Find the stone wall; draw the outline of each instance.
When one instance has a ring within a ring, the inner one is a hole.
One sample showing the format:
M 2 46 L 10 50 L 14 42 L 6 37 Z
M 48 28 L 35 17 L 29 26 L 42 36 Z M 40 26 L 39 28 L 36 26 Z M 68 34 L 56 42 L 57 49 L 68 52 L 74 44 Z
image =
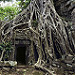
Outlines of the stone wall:
M 26 54 L 28 58 L 27 59 L 27 63 L 26 61 L 27 65 L 31 65 L 35 64 L 36 61 L 35 56 L 36 58 L 35 54 L 35 50 L 32 38 L 31 39 L 32 35 L 31 37 L 31 32 L 29 31 L 25 31 L 21 30 L 17 31 L 19 30 L 16 31 L 15 29 L 13 36 L 12 40 L 11 38 L 13 50 L 11 55 L 10 56 L 9 60 L 15 60 L 16 62 L 16 46 L 23 45 L 27 46 L 26 47 L 26 53 L 24 54 Z M 10 37 L 10 36 L 9 35 L 9 37 Z

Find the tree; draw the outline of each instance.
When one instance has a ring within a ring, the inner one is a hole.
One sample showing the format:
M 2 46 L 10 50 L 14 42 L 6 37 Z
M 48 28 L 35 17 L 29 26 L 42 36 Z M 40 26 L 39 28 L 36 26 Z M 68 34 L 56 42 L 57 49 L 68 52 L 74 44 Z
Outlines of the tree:
M 0 19 L 4 21 L 8 21 L 14 18 L 19 12 L 19 8 L 15 6 L 14 8 L 13 5 L 12 6 L 0 7 Z
M 1 7 L 0 8 L 0 20 L 7 21 L 11 20 L 17 15 L 23 11 L 28 5 L 30 2 L 30 0 L 25 0 L 27 1 L 20 0 L 22 1 L 16 0 L 20 2 L 17 2 L 11 6 Z M 6 1 L 10 1 L 12 0 L 8 0 Z
M 60 67 L 60 71 L 62 69 L 63 71 L 68 70 L 68 73 L 70 68 L 73 72 L 75 70 L 72 68 L 75 66 L 72 66 L 74 63 L 74 61 L 75 59 L 69 60 L 69 58 L 74 58 L 75 52 L 75 35 L 73 31 L 72 33 L 68 27 L 68 23 L 59 16 L 55 9 L 54 3 L 57 0 L 52 1 L 54 0 L 35 0 L 31 0 L 27 8 L 24 10 L 15 18 L 10 22 L 9 23 L 8 27 L 8 31 L 6 31 L 6 26 L 8 23 L 5 24 L 1 31 L 2 31 L 2 35 L 0 36 L 3 36 L 2 40 L 4 41 L 7 37 L 7 36 L 10 32 L 10 35 L 13 33 L 11 32 L 17 28 L 24 26 L 26 24 L 28 28 L 32 33 L 31 36 L 33 36 L 32 41 L 33 39 L 34 44 L 38 50 L 38 53 L 39 55 L 37 63 L 33 65 L 37 68 L 39 68 L 53 75 L 55 75 L 54 72 L 56 71 L 55 68 L 59 69 Z M 35 23 L 38 26 L 34 26 Z M 71 65 L 72 67 L 71 67 L 67 65 Z M 11 26 L 11 30 L 9 30 L 10 28 Z M 67 0 L 65 1 L 68 2 Z M 64 1 L 66 0 L 62 0 Z M 36 39 L 38 40 L 35 40 Z

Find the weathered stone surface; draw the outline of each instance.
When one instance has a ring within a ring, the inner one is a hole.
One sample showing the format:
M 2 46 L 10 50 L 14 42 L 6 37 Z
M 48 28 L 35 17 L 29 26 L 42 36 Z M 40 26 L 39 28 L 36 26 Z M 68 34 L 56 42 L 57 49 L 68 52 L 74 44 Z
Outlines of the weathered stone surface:
M 15 61 L 0 61 L 0 66 L 4 67 L 2 66 L 12 67 L 16 67 L 17 66 L 17 62 Z

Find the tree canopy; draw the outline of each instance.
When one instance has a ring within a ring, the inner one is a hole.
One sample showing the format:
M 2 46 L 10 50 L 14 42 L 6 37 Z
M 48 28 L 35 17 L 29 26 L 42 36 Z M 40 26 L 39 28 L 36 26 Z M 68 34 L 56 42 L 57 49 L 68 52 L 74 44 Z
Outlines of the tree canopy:
M 15 16 L 15 14 L 16 16 L 19 11 L 18 8 L 10 6 L 8 6 L 3 8 L 1 6 L 0 9 L 0 19 L 6 21 L 8 21 L 14 18 Z
M 18 14 L 24 10 L 28 5 L 30 2 L 30 0 L 25 0 L 27 1 L 21 0 L 16 0 L 20 2 L 17 2 L 11 6 L 1 7 L 0 8 L 0 20 L 8 21 L 12 19 Z M 11 0 L 4 0 L 4 2 L 7 1 L 13 1 Z

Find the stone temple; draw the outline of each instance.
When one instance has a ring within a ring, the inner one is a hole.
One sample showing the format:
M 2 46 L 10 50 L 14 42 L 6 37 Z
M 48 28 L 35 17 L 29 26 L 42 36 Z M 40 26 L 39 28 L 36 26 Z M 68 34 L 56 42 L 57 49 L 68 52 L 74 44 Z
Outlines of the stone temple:
M 20 27 L 14 29 L 13 31 L 12 28 L 13 27 L 8 27 L 9 24 L 8 22 L 6 26 L 7 26 L 6 28 L 5 26 L 4 33 L 5 33 L 9 30 L 11 31 L 5 36 L 7 37 L 1 36 L 0 39 L 3 40 L 4 38 L 4 41 L 10 41 L 12 44 L 13 49 L 10 55 L 9 60 L 13 61 L 17 61 L 19 63 L 17 64 L 31 65 L 35 64 L 37 61 L 39 56 L 38 55 L 38 49 L 35 44 L 33 40 L 33 38 L 31 34 L 33 34 L 27 27 L 27 25 L 22 26 L 24 25 L 21 26 L 23 27 L 18 26 Z

